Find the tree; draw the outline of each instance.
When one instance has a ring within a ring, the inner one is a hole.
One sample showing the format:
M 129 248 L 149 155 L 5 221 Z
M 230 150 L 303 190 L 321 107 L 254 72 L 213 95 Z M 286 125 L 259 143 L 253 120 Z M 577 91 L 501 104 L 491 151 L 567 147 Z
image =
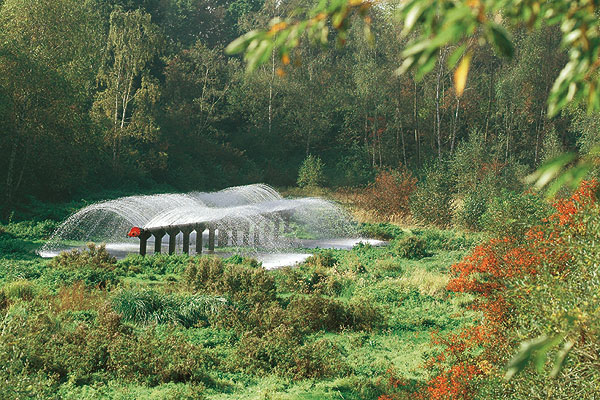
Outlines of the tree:
M 584 101 L 593 109 L 600 109 L 600 93 L 596 88 L 600 82 L 600 75 L 594 73 L 600 66 L 595 60 L 600 44 L 593 40 L 600 32 L 600 21 L 596 16 L 598 5 L 590 0 L 539 2 L 525 2 L 518 0 L 464 0 L 453 2 L 438 0 L 411 0 L 398 4 L 398 13 L 403 22 L 403 34 L 415 33 L 415 37 L 402 53 L 404 60 L 397 73 L 403 73 L 415 69 L 419 79 L 434 69 L 437 60 L 444 52 L 444 47 L 455 44 L 460 45 L 446 58 L 448 67 L 455 68 L 454 81 L 458 95 L 463 93 L 473 53 L 476 47 L 486 43 L 491 43 L 502 56 L 513 57 L 514 44 L 504 25 L 526 25 L 531 28 L 560 24 L 563 33 L 562 44 L 569 49 L 569 60 L 555 82 L 549 97 L 548 114 L 553 117 L 570 101 L 578 103 Z M 306 32 L 309 38 L 326 43 L 328 39 L 329 21 L 338 31 L 337 40 L 344 43 L 352 15 L 360 15 L 365 23 L 365 35 L 371 37 L 369 12 L 375 4 L 371 1 L 333 0 L 328 2 L 323 2 L 308 12 L 305 19 L 295 20 L 290 18 L 284 21 L 277 19 L 271 21 L 271 28 L 251 31 L 232 42 L 227 49 L 230 54 L 244 52 L 249 71 L 266 61 L 266 54 L 276 49 L 282 58 L 295 49 Z
M 126 11 L 117 8 L 110 14 L 110 28 L 105 53 L 105 60 L 97 78 L 104 89 L 98 94 L 95 104 L 97 117 L 103 114 L 107 128 L 107 139 L 111 143 L 113 164 L 117 165 L 121 143 L 124 137 L 134 137 L 150 141 L 154 139 L 157 129 L 152 115 L 148 111 L 157 100 L 158 92 L 158 85 L 147 69 L 148 64 L 159 52 L 161 40 L 157 27 L 152 23 L 150 15 L 140 10 Z
M 441 160 L 440 104 L 441 62 L 453 70 L 454 93 L 460 98 L 464 93 L 474 54 L 478 47 L 492 45 L 499 55 L 512 58 L 515 52 L 515 43 L 506 29 L 523 26 L 538 30 L 549 26 L 560 25 L 562 47 L 567 49 L 568 59 L 552 85 L 548 96 L 547 115 L 552 118 L 558 115 L 569 103 L 573 108 L 583 104 L 590 111 L 600 111 L 600 63 L 597 56 L 600 51 L 600 32 L 599 5 L 597 1 L 584 0 L 533 1 L 511 0 L 461 0 L 452 2 L 441 0 L 408 0 L 398 4 L 398 13 L 402 21 L 404 35 L 413 34 L 414 38 L 402 52 L 403 61 L 397 71 L 400 75 L 413 70 L 418 81 L 438 66 L 436 93 L 436 113 L 438 156 Z M 227 48 L 229 54 L 244 53 L 248 71 L 252 71 L 265 62 L 269 54 L 276 51 L 282 60 L 288 59 L 305 37 L 324 44 L 328 42 L 330 24 L 337 29 L 337 42 L 344 45 L 352 16 L 362 16 L 366 37 L 371 38 L 371 10 L 376 8 L 371 0 L 332 0 L 323 2 L 298 19 L 272 19 L 270 28 L 251 31 L 232 42 Z M 578 185 L 591 169 L 599 151 L 595 146 L 574 168 L 563 169 L 576 160 L 576 154 L 567 153 L 547 163 L 530 176 L 529 181 L 540 188 L 558 176 L 548 193 L 553 194 L 564 184 Z M 508 377 L 521 370 L 534 355 L 538 365 L 543 365 L 548 350 L 562 340 L 559 334 L 554 338 L 543 336 L 522 345 L 521 350 L 509 365 Z M 507 111 L 501 114 L 504 120 L 505 163 L 509 158 L 512 132 L 515 126 L 513 96 L 503 99 Z M 538 98 L 539 94 L 524 97 L 528 111 L 522 115 L 538 115 L 538 107 L 528 100 Z M 535 125 L 535 163 L 538 159 L 540 123 Z M 500 94 L 508 94 L 516 85 L 507 81 Z M 562 351 L 561 359 L 556 364 L 559 369 L 572 344 Z M 593 143 L 594 139 L 584 138 L 584 144 Z M 539 121 L 543 120 L 544 111 L 541 107 Z M 532 122 L 532 118 L 526 118 L 522 125 Z M 455 46 L 451 53 L 447 53 L 448 46 Z M 485 140 L 488 132 L 486 121 Z
M 34 194 L 48 198 L 64 197 L 84 182 L 94 163 L 90 146 L 95 140 L 87 114 L 88 99 L 93 87 L 95 72 L 92 67 L 98 64 L 102 40 L 104 36 L 101 16 L 95 1 L 57 0 L 24 1 L 8 0 L 0 5 L 0 95 L 2 99 L 0 109 L 0 121 L 5 132 L 0 137 L 0 169 L 6 173 L 0 186 L 3 195 L 1 200 L 8 210 L 26 195 Z

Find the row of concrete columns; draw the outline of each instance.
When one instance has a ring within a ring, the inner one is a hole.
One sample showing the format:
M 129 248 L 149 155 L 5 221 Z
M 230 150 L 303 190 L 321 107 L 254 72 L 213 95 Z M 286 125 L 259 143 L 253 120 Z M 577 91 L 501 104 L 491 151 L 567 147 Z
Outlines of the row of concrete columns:
M 149 230 L 143 230 L 139 237 L 140 241 L 140 255 L 145 256 L 147 252 L 147 242 L 150 237 L 154 235 L 154 253 L 157 254 L 161 253 L 162 242 L 165 235 L 169 235 L 169 241 L 168 254 L 174 254 L 176 246 L 176 238 L 179 233 L 183 233 L 183 253 L 190 254 L 190 235 L 194 230 L 196 233 L 196 254 L 201 254 L 203 246 L 203 233 L 208 227 L 208 251 L 214 251 L 215 245 L 215 236 L 220 247 L 224 247 L 228 245 L 230 236 L 232 245 L 249 245 L 260 242 L 260 231 L 257 226 L 249 223 L 241 231 L 241 238 L 239 229 L 233 229 L 229 228 L 225 225 L 199 224 L 192 225 L 172 226 L 163 229 Z M 281 233 L 282 223 L 284 233 L 289 232 L 289 219 L 287 218 L 273 220 L 273 236 L 276 240 Z M 263 235 L 266 235 L 267 229 L 262 228 Z M 251 229 L 253 225 L 255 229 Z

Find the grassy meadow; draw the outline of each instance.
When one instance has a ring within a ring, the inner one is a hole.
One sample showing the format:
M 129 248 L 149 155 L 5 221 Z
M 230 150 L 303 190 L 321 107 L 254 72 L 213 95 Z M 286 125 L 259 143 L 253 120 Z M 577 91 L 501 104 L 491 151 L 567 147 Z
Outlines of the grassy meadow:
M 480 235 L 441 229 L 409 229 L 388 223 L 362 223 L 364 235 L 389 240 L 389 246 L 377 247 L 361 244 L 350 250 L 313 250 L 314 255 L 297 267 L 266 271 L 256 261 L 235 256 L 224 260 L 208 256 L 164 255 L 141 257 L 133 254 L 118 262 L 99 245 L 80 252 L 64 253 L 52 260 L 39 258 L 35 252 L 57 225 L 53 220 L 29 221 L 3 224 L 0 230 L 0 380 L 0 398 L 122 399 L 201 399 L 374 399 L 392 390 L 392 376 L 402 376 L 409 387 L 424 383 L 429 377 L 423 366 L 432 353 L 431 333 L 450 334 L 480 318 L 477 312 L 467 310 L 474 298 L 469 294 L 447 292 L 449 266 L 459 261 L 479 241 Z

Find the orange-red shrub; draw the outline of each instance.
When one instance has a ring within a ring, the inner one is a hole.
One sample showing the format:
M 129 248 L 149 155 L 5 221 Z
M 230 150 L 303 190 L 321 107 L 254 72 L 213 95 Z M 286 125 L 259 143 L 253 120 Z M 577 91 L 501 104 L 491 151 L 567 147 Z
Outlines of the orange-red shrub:
M 538 274 L 542 269 L 551 274 L 560 274 L 570 256 L 563 249 L 560 233 L 568 229 L 584 229 L 574 217 L 596 202 L 596 191 L 599 184 L 595 181 L 587 181 L 569 198 L 556 201 L 554 205 L 555 213 L 535 227 L 530 229 L 523 237 L 508 237 L 491 240 L 477 247 L 459 263 L 452 266 L 453 278 L 446 287 L 453 292 L 469 292 L 478 296 L 474 308 L 482 312 L 484 318 L 477 324 L 465 329 L 458 334 L 443 338 L 434 335 L 433 343 L 443 346 L 442 352 L 425 365 L 435 374 L 417 396 L 423 399 L 436 400 L 469 399 L 474 398 L 477 392 L 477 378 L 488 374 L 493 366 L 502 367 L 515 344 L 508 333 L 514 328 L 511 312 L 519 298 L 514 288 L 518 286 L 521 279 Z M 475 347 L 484 351 L 474 352 Z
M 374 213 L 383 218 L 398 216 L 405 217 L 409 212 L 409 199 L 411 195 L 416 188 L 417 179 L 407 170 L 403 168 L 398 171 L 392 170 L 383 170 L 379 172 L 374 182 L 370 184 L 362 191 L 357 194 L 355 202 L 358 206 Z

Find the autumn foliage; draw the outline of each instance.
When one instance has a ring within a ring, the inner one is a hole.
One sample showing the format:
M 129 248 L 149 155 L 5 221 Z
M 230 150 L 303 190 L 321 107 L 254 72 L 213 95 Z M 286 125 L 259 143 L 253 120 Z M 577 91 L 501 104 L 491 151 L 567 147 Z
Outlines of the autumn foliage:
M 511 333 L 519 328 L 516 313 L 526 311 L 520 304 L 525 302 L 524 296 L 531 294 L 531 288 L 523 283 L 535 279 L 542 273 L 558 279 L 573 257 L 566 248 L 563 237 L 574 231 L 585 232 L 586 227 L 578 217 L 587 212 L 596 203 L 597 181 L 585 181 L 571 197 L 556 201 L 553 205 L 554 213 L 529 230 L 521 237 L 505 237 L 492 239 L 474 248 L 470 254 L 451 268 L 452 278 L 447 287 L 450 292 L 471 293 L 477 297 L 472 307 L 483 315 L 479 322 L 459 332 L 445 337 L 432 333 L 432 343 L 442 349 L 440 353 L 426 362 L 425 367 L 431 372 L 431 378 L 424 386 L 417 389 L 413 397 L 425 400 L 466 400 L 475 398 L 483 379 L 498 379 L 503 373 L 503 369 L 518 343 Z M 391 395 L 383 398 L 398 398 Z
M 416 188 L 417 179 L 407 170 L 403 168 L 399 170 L 391 170 L 387 169 L 379 172 L 374 182 L 370 183 L 367 187 L 356 196 L 356 204 L 360 207 L 370 211 L 382 218 L 404 217 L 408 215 L 410 211 L 409 206 L 409 198 Z

